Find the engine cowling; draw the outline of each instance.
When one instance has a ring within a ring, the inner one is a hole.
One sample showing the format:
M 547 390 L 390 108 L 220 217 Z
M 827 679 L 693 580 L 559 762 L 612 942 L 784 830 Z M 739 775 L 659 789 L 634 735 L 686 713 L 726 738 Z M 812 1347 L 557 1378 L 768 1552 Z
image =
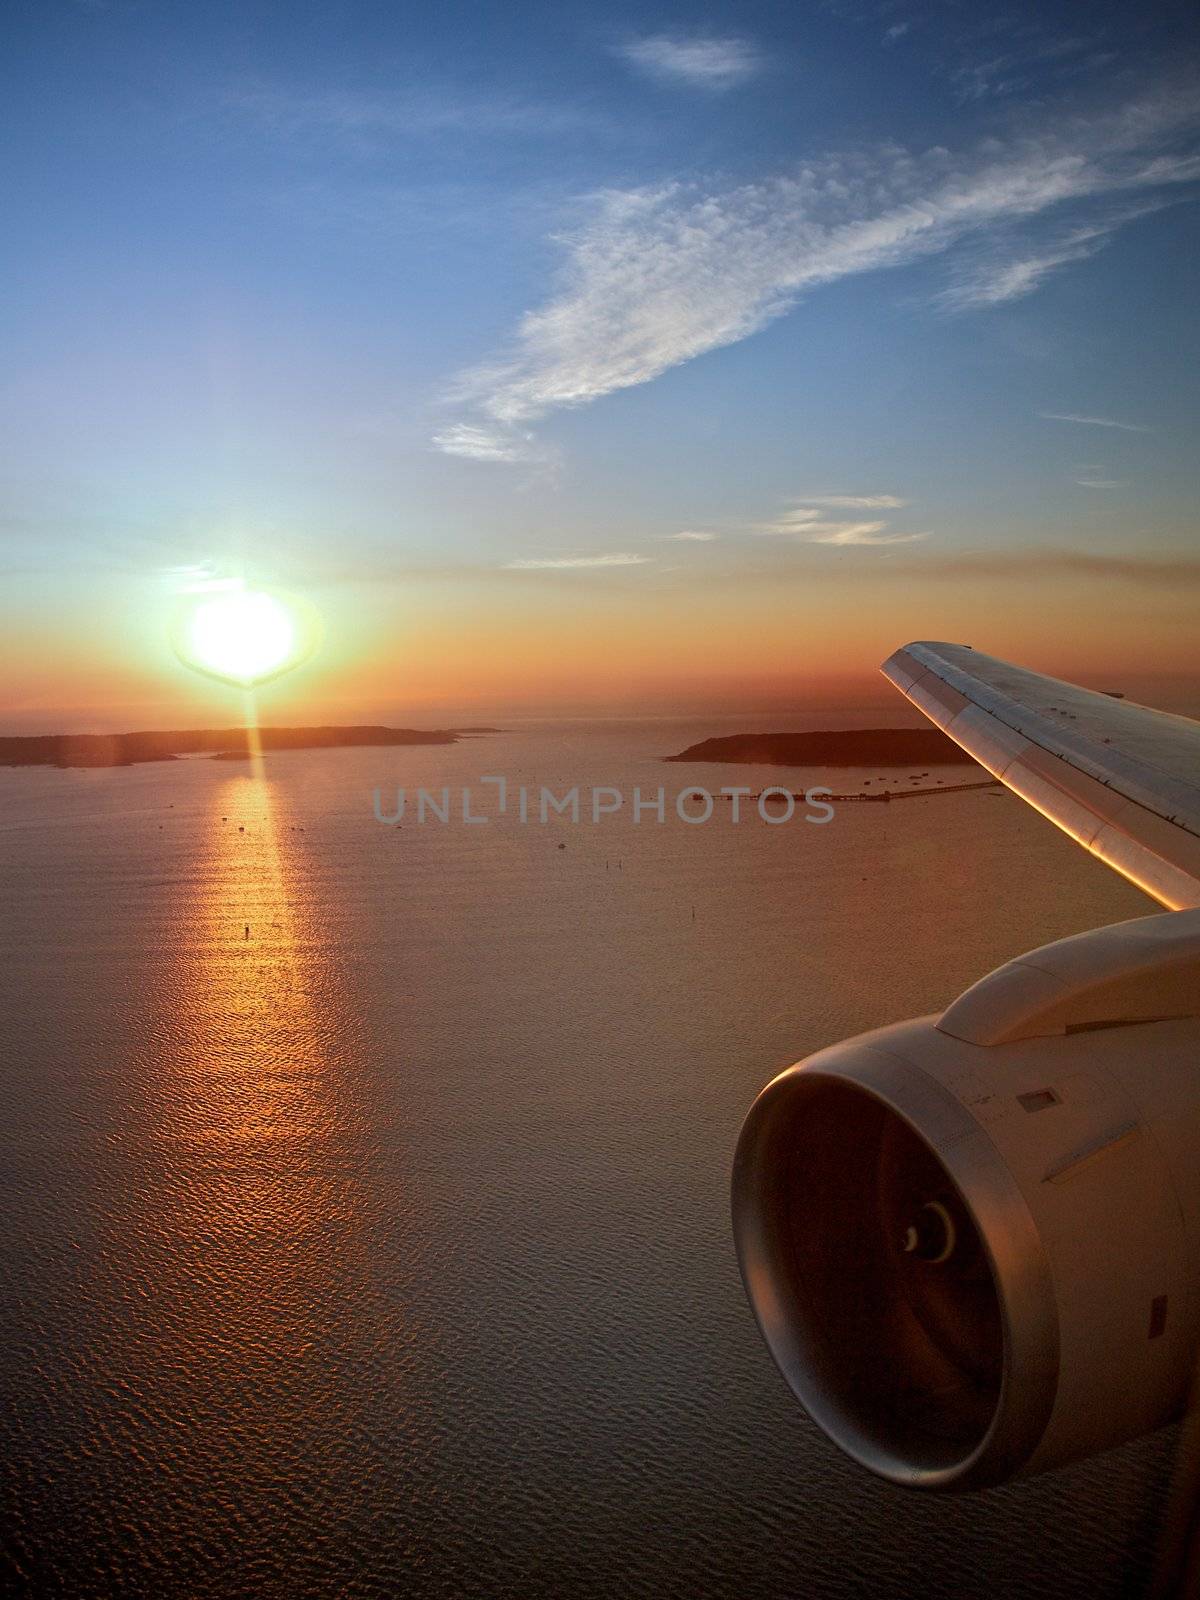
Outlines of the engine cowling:
M 1200 914 L 1147 918 L 1051 945 L 991 974 L 941 1016 L 898 1024 L 821 1051 L 778 1076 L 758 1097 L 741 1132 L 733 1176 L 734 1231 L 745 1288 L 769 1349 L 794 1392 L 824 1431 L 856 1460 L 894 1482 L 941 1490 L 982 1486 L 1091 1454 L 1154 1429 L 1180 1413 L 1194 1376 L 1200 1313 Z

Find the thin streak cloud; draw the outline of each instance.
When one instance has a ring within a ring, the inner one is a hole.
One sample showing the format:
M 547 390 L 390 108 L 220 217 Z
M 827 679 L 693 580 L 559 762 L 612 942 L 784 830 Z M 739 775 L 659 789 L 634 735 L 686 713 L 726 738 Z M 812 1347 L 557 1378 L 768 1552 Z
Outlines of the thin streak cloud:
M 1047 420 L 1053 420 L 1139 433 L 1148 433 L 1152 431 L 1149 427 L 1111 419 L 1088 415 L 1038 412 L 1038 416 Z
M 510 97 L 473 96 L 448 85 L 442 92 L 431 88 L 374 92 L 354 89 L 304 90 L 262 80 L 230 86 L 221 98 L 224 108 L 238 115 L 252 118 L 275 136 L 336 141 L 361 153 L 374 152 L 401 139 L 463 137 L 556 138 L 607 131 L 608 125 L 584 109 L 563 103 L 537 103 Z
M 844 526 L 814 535 L 813 542 L 839 546 L 888 546 L 908 544 L 926 540 L 931 536 L 928 531 L 896 533 L 886 531 L 886 524 L 874 523 Z
M 885 521 L 836 521 L 819 519 L 815 511 L 790 513 L 772 522 L 757 526 L 754 531 L 763 535 L 798 538 L 812 542 L 867 542 L 885 531 L 888 525 Z
M 822 495 L 801 497 L 806 506 L 870 510 L 900 509 L 906 506 L 908 502 L 891 494 L 869 494 L 867 495 Z
M 628 553 L 608 553 L 595 555 L 557 558 L 519 558 L 506 563 L 506 569 L 519 571 L 597 569 L 637 566 L 650 563 L 651 557 Z

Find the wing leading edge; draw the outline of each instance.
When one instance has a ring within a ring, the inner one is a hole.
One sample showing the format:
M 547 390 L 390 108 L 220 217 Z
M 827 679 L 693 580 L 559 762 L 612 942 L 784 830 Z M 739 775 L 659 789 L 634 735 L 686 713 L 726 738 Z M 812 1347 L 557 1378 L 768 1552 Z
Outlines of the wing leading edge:
M 1200 906 L 1200 723 L 1024 670 L 961 645 L 918 641 L 896 652 L 880 669 L 926 716 L 1006 785 L 1081 844 L 1165 906 L 1176 910 Z

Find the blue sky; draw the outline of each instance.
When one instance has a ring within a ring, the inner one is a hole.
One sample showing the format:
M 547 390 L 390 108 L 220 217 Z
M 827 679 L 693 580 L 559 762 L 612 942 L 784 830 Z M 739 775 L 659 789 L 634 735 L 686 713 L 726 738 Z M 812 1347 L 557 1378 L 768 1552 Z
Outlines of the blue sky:
M 838 583 L 832 604 L 876 606 L 886 635 L 886 573 L 946 583 L 1071 575 L 1111 579 L 1095 627 L 1131 580 L 1171 621 L 1177 667 L 1189 640 L 1171 609 L 1196 600 L 1197 240 L 1200 116 L 1194 8 L 1181 6 L 879 4 L 671 6 L 143 3 L 17 0 L 9 8 L 2 112 L 6 227 L 0 522 L 9 620 L 110 614 L 116 629 L 171 572 L 238 565 L 349 610 L 349 588 L 383 628 L 389 601 L 432 592 L 451 626 L 455 582 L 497 594 L 514 615 L 593 605 L 580 588 L 662 606 L 705 586 L 735 598 L 773 584 Z M 32 716 L 48 704 L 35 683 L 22 703 Z

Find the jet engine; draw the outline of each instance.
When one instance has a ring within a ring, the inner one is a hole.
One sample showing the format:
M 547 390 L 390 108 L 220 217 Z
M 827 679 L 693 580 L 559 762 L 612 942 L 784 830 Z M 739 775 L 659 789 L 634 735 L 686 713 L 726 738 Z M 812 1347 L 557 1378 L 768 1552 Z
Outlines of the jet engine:
M 1200 1327 L 1200 911 L 1143 918 L 1064 940 L 1009 963 L 973 986 L 942 1014 L 881 1029 L 820 1051 L 776 1077 L 759 1095 L 741 1131 L 732 1178 L 734 1232 L 745 1289 L 770 1353 L 813 1420 L 850 1456 L 893 1483 L 943 1490 L 984 1486 L 1080 1458 L 1155 1429 L 1180 1414 L 1192 1386 Z

